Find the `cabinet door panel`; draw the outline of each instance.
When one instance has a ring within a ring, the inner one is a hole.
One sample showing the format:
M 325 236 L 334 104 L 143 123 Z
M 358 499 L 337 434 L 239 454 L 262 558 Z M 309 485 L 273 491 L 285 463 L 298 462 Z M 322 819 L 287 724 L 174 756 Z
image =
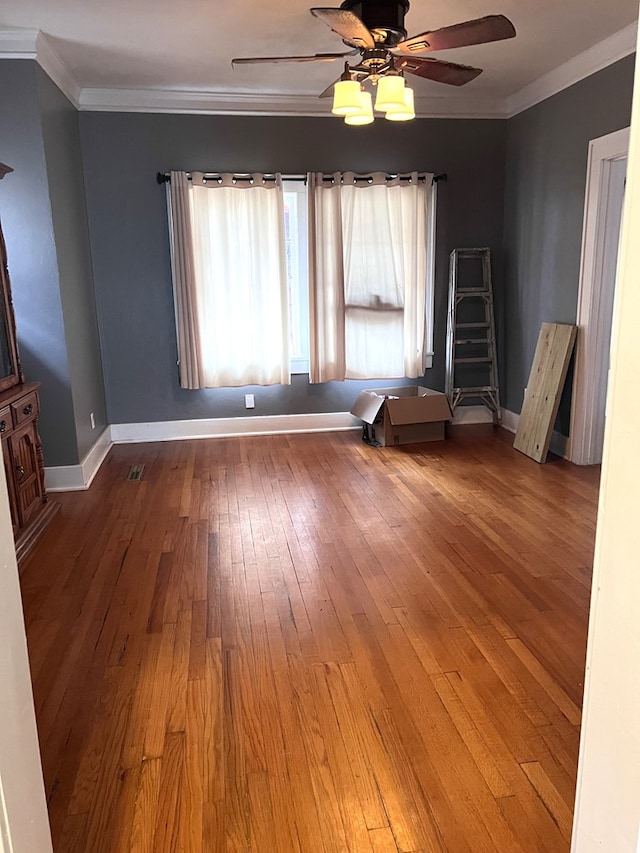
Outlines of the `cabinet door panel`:
M 18 508 L 21 526 L 26 526 L 34 515 L 39 510 L 43 497 L 41 481 L 39 474 L 39 450 L 35 423 L 31 421 L 16 431 L 9 439 L 13 466 Z

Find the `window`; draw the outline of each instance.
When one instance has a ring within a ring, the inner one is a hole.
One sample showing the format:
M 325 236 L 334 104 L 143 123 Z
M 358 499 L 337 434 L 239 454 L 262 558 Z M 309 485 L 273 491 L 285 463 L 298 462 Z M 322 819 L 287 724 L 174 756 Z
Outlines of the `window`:
M 307 374 L 309 370 L 309 301 L 308 278 L 308 232 L 307 193 L 304 181 L 283 180 L 288 293 L 289 298 L 290 365 L 292 374 Z
M 346 173 L 327 177 L 321 174 L 309 175 L 313 269 L 311 280 L 311 381 L 354 379 L 420 377 L 429 364 L 432 353 L 435 223 L 435 192 L 431 175 L 389 176 L 379 172 L 364 177 Z
M 287 287 L 283 196 L 280 176 L 252 175 L 248 176 L 192 174 L 190 183 L 185 173 L 172 172 L 170 184 L 171 241 L 181 387 L 188 388 L 232 387 L 250 385 L 289 384 L 289 303 Z
M 430 175 L 390 176 L 378 172 L 365 178 L 348 173 L 333 176 L 307 175 L 308 186 L 301 180 L 282 180 L 280 175 L 191 175 L 173 172 L 170 183 L 171 241 L 181 386 L 187 388 L 288 384 L 292 373 L 309 373 L 311 382 L 353 379 L 419 377 L 430 362 L 432 338 L 435 199 Z

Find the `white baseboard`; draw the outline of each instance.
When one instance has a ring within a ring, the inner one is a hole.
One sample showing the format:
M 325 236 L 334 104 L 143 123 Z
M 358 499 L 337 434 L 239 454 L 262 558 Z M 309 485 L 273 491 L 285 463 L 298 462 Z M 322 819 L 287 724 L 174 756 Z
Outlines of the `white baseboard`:
M 303 433 L 329 431 L 341 431 L 360 428 L 360 421 L 348 413 L 338 412 L 238 418 L 204 419 L 146 423 L 116 424 L 106 428 L 80 465 L 45 468 L 45 485 L 48 492 L 83 490 L 88 488 L 113 444 L 181 440 L 200 438 L 267 435 L 282 433 Z
M 49 492 L 80 490 L 88 488 L 113 444 L 183 440 L 203 438 L 322 432 L 361 429 L 361 421 L 347 412 L 337 412 L 231 418 L 206 419 L 124 424 L 114 424 L 106 428 L 80 465 L 45 468 L 45 485 Z M 492 423 L 492 415 L 485 406 L 458 407 L 453 424 Z M 517 427 L 517 416 L 503 410 L 503 416 L 508 415 L 514 418 Z
M 108 426 L 101 434 L 80 464 L 71 466 L 61 466 L 45 468 L 45 486 L 48 492 L 84 490 L 88 489 L 113 444 L 111 437 L 111 431 Z
M 556 455 L 568 460 L 567 450 L 568 448 L 568 438 L 553 430 L 549 450 Z M 520 415 L 505 409 L 501 409 L 502 426 L 509 431 L 515 434 L 518 426 Z
M 111 438 L 114 444 L 218 437 L 251 436 L 349 430 L 361 428 L 361 420 L 346 412 L 338 412 L 233 418 L 207 419 L 129 424 L 115 424 L 111 426 Z M 494 420 L 488 409 L 483 406 L 467 406 L 457 408 L 453 424 L 466 424 L 490 423 Z
M 493 423 L 493 415 L 486 406 L 480 405 L 472 405 L 470 406 L 460 406 L 456 408 L 453 418 L 451 422 L 453 425 L 472 424 Z
M 516 433 L 520 415 L 503 408 L 501 410 L 501 424 L 503 428 L 515 434 Z
M 319 413 L 210 419 L 202 419 L 147 423 L 115 424 L 110 427 L 112 443 L 132 443 L 217 437 L 254 436 L 284 433 L 302 433 L 356 429 L 360 426 L 360 421 L 345 411 L 335 413 Z

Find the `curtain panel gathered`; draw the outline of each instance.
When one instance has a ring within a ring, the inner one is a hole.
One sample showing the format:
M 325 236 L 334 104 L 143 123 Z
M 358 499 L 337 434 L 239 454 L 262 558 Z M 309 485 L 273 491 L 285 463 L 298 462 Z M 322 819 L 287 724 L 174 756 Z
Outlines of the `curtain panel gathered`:
M 310 381 L 315 382 L 350 379 L 421 377 L 432 355 L 435 233 L 435 188 L 432 175 L 389 176 L 381 173 L 362 176 L 347 172 L 334 174 L 329 180 L 321 174 L 308 174 L 310 282 Z
M 193 172 L 189 182 L 185 172 L 171 172 L 169 186 L 171 251 L 181 387 L 190 389 L 290 383 L 288 290 L 284 230 L 284 207 L 281 176 L 253 175 L 244 180 L 227 173 L 208 180 L 203 173 Z

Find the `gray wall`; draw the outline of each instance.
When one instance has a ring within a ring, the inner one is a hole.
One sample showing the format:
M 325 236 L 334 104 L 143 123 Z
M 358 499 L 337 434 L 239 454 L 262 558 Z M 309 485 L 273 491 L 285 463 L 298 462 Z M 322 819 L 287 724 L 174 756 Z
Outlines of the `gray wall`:
M 15 169 L 0 185 L 0 215 L 6 240 L 21 358 L 26 381 L 40 380 L 41 415 L 39 424 L 46 466 L 76 465 L 90 448 L 107 421 L 87 226 L 77 112 L 36 63 L 30 60 L 0 60 L 0 113 L 5 117 L 0 124 L 0 159 Z M 96 431 L 90 429 L 89 411 L 96 415 Z
M 60 284 L 60 292 L 72 395 L 78 456 L 81 461 L 106 425 L 106 410 L 89 243 L 77 111 L 45 73 L 38 69 L 38 87 L 42 127 Z M 90 413 L 95 416 L 95 428 L 91 428 Z
M 256 388 L 256 410 L 245 411 L 243 396 L 247 389 L 183 390 L 178 385 L 164 185 L 158 186 L 155 173 L 172 170 L 269 171 L 298 174 L 311 170 L 398 171 L 421 170 L 447 173 L 449 181 L 440 184 L 439 194 L 435 360 L 424 381 L 432 388 L 443 389 L 448 256 L 452 247 L 486 245 L 494 250 L 496 285 L 500 289 L 506 122 L 486 120 L 417 120 L 405 126 L 379 120 L 368 128 L 348 128 L 337 118 L 286 118 L 80 113 L 80 130 L 109 423 L 119 423 L 214 417 L 338 411 L 348 410 L 360 387 L 375 387 L 381 381 L 366 383 L 350 382 L 311 386 L 305 376 L 295 377 L 291 387 Z
M 40 429 L 46 465 L 67 465 L 78 461 L 71 387 L 60 296 L 59 278 L 38 94 L 39 69 L 35 62 L 28 60 L 0 60 L 0 160 L 16 170 L 0 182 L 0 216 L 7 245 L 8 262 L 12 287 L 20 353 L 26 381 L 41 381 L 40 395 L 41 403 Z
M 599 72 L 518 115 L 508 121 L 506 168 L 504 251 L 505 289 L 499 305 L 502 334 L 501 384 L 503 405 L 516 413 L 520 412 L 541 322 L 575 323 L 576 317 L 584 202 L 589 141 L 629 125 L 633 84 L 634 57 L 630 56 Z M 564 393 L 557 427 L 567 436 L 569 423 L 570 378 Z

